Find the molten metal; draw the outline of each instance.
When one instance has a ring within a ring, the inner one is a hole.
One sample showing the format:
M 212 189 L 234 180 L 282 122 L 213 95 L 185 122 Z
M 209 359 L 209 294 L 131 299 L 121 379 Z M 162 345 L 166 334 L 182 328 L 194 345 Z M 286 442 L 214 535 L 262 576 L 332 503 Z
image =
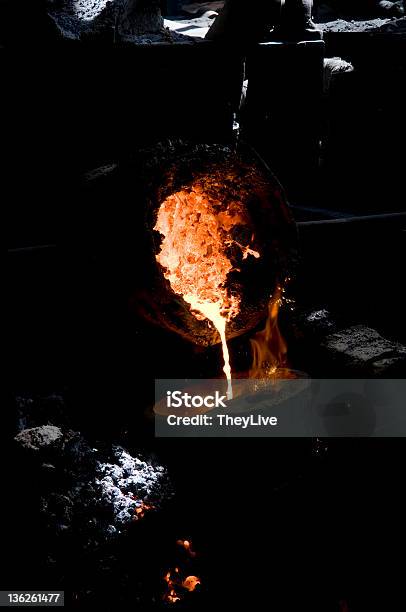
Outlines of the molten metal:
M 242 250 L 244 259 L 249 255 L 259 258 L 260 254 L 247 246 L 242 246 L 232 238 L 232 231 L 235 225 L 247 225 L 240 203 L 230 203 L 225 211 L 221 202 L 205 194 L 200 185 L 196 184 L 192 188 L 179 191 L 166 198 L 159 208 L 155 229 L 163 235 L 160 253 L 155 257 L 164 269 L 164 277 L 169 280 L 172 290 L 186 301 L 197 319 L 208 319 L 215 327 L 219 333 L 223 350 L 224 364 L 223 370 L 228 382 L 227 398 L 232 400 L 232 382 L 230 361 L 226 338 L 226 323 L 235 317 L 240 309 L 240 297 L 230 293 L 226 286 L 228 274 L 232 271 L 233 267 L 226 251 L 232 244 Z

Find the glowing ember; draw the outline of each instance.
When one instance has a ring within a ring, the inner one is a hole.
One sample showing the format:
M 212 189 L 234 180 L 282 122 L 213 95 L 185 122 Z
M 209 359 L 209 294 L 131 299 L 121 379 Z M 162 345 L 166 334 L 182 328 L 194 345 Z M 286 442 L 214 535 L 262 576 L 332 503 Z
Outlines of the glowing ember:
M 137 520 L 144 517 L 146 511 L 154 509 L 154 506 L 146 503 L 142 500 L 137 500 L 136 503 L 135 511 L 134 520 Z
M 163 597 L 163 600 L 170 603 L 175 603 L 182 599 L 182 593 L 185 594 L 185 590 L 191 592 L 195 590 L 197 586 L 201 584 L 200 579 L 194 575 L 188 575 L 184 568 L 182 572 L 179 567 L 174 567 L 176 569 L 168 571 L 164 577 L 164 579 L 167 584 L 167 589 Z M 192 549 L 190 540 L 177 540 L 177 545 L 183 548 L 186 552 L 188 559 L 186 565 L 190 564 L 190 560 L 194 558 L 196 554 Z
M 165 574 L 164 579 L 167 584 L 167 589 L 163 596 L 163 600 L 169 603 L 175 603 L 181 600 L 186 591 L 193 592 L 201 583 L 200 579 L 194 575 L 187 575 L 184 568 L 182 572 L 179 567 L 175 567 L 174 570 L 170 570 Z M 196 553 L 192 551 L 190 540 L 178 540 L 177 544 L 185 550 L 189 558 L 188 563 L 190 559 L 195 557 Z
M 170 570 L 166 574 L 163 579 L 167 582 L 168 588 L 163 598 L 165 602 L 166 601 L 170 603 L 175 603 L 181 599 L 177 594 L 175 587 L 179 582 L 178 577 L 172 578 Z M 174 570 L 178 572 L 178 567 Z
M 175 603 L 182 599 L 182 589 L 191 592 L 195 590 L 197 586 L 201 584 L 200 579 L 196 576 L 190 575 L 183 579 L 181 576 L 179 568 L 175 568 L 174 572 L 168 571 L 164 577 L 164 579 L 167 584 L 167 590 L 162 599 L 170 603 Z
M 185 549 L 188 553 L 190 557 L 195 557 L 196 555 L 196 553 L 192 550 L 191 543 L 189 540 L 179 540 L 178 539 L 177 544 Z
M 195 589 L 197 585 L 201 584 L 200 580 L 198 577 L 194 576 L 189 576 L 182 582 L 182 586 L 186 589 L 191 592 Z
M 163 235 L 160 253 L 155 257 L 165 270 L 164 275 L 169 280 L 172 290 L 181 296 L 191 307 L 193 313 L 197 319 L 207 318 L 219 332 L 222 346 L 224 361 L 223 369 L 228 381 L 228 399 L 232 398 L 231 368 L 226 338 L 226 323 L 238 314 L 240 307 L 240 297 L 231 294 L 226 286 L 227 277 L 233 267 L 226 253 L 228 247 L 235 245 L 241 249 L 245 259 L 249 255 L 259 258 L 260 254 L 247 246 L 242 246 L 232 239 L 230 232 L 237 225 L 246 224 L 240 205 L 231 203 L 225 211 L 221 202 L 209 197 L 197 183 L 189 190 L 181 190 L 166 198 L 159 208 L 155 229 Z

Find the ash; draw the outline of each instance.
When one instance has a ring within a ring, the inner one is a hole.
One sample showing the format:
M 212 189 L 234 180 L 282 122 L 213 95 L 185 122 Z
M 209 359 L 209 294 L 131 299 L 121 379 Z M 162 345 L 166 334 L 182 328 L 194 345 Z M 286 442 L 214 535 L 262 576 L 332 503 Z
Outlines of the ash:
M 93 547 L 122 533 L 130 524 L 143 518 L 144 512 L 156 512 L 164 500 L 170 497 L 172 493 L 168 476 L 165 468 L 150 459 L 132 455 L 120 446 L 114 446 L 106 452 L 90 447 L 80 434 L 73 432 L 67 432 L 62 449 L 62 469 L 64 473 L 63 480 L 69 484 L 64 490 L 57 490 L 42 498 L 42 509 L 49 527 L 56 532 L 71 531 L 84 537 L 87 547 Z
M 76 15 L 80 19 L 84 21 L 89 21 L 93 19 L 98 15 L 104 10 L 106 6 L 111 0 L 73 0 L 72 5 L 73 10 Z
M 151 7 L 151 18 L 141 26 L 126 17 L 127 4 L 125 0 L 46 0 L 46 6 L 47 14 L 55 24 L 58 35 L 64 39 L 73 40 L 95 40 L 115 42 L 120 41 L 140 45 L 156 43 L 191 42 L 191 38 L 164 27 L 164 21 L 158 12 Z
M 138 520 L 142 514 L 137 514 L 137 509 L 143 509 L 147 502 L 155 508 L 158 498 L 162 497 L 162 485 L 167 478 L 165 468 L 160 465 L 154 465 L 137 457 L 133 457 L 120 446 L 115 446 L 112 451 L 116 463 L 97 462 L 96 471 L 100 476 L 95 478 L 95 485 L 100 489 L 100 500 L 110 510 L 113 519 L 112 524 L 108 525 L 107 532 L 111 534 L 124 527 L 134 520 Z
M 319 24 L 319 27 L 325 32 L 363 32 L 376 33 L 393 32 L 404 33 L 406 30 L 406 18 L 402 17 L 398 18 L 386 18 L 364 19 L 357 20 L 351 19 L 337 19 L 333 21 Z
M 101 602 L 101 609 L 116 609 L 117 601 L 109 601 L 110 594 L 131 591 L 137 609 L 150 609 L 155 596 L 155 586 L 151 587 L 150 576 L 160 576 L 160 569 L 155 556 L 149 557 L 151 536 L 163 519 L 167 502 L 174 492 L 167 470 L 154 456 L 132 448 L 126 448 L 120 439 L 115 443 L 104 440 L 91 440 L 73 428 L 69 400 L 65 392 L 46 394 L 21 393 L 14 397 L 13 443 L 9 454 L 11 491 L 8 495 L 16 508 L 15 523 L 24 543 L 40 569 L 42 579 L 49 584 L 72 584 L 75 589 L 71 596 L 76 606 L 91 610 L 96 599 Z M 36 571 L 28 561 L 23 567 L 28 576 Z M 139 576 L 134 584 L 132 580 L 134 562 Z M 134 546 L 141 561 L 134 560 Z
M 44 483 L 39 502 L 40 510 L 46 530 L 51 534 L 69 536 L 80 539 L 87 549 L 92 549 L 124 532 L 133 523 L 144 519 L 144 515 L 157 512 L 165 500 L 172 496 L 173 492 L 166 469 L 151 457 L 132 454 L 120 445 L 103 445 L 102 450 L 92 447 L 82 435 L 62 425 L 53 425 L 48 418 L 45 425 L 39 425 L 35 416 L 45 416 L 51 406 L 58 408 L 62 398 L 55 395 L 40 400 L 23 397 L 17 397 L 19 433 L 14 438 L 23 462 L 33 471 L 33 478 Z M 33 410 L 40 405 L 48 408 L 41 410 Z

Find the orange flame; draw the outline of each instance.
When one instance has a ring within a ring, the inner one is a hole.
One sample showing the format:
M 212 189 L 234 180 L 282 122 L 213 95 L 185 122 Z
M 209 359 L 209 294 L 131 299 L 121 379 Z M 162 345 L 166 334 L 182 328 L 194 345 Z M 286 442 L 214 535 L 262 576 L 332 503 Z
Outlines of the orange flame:
M 233 266 L 226 253 L 226 248 L 233 243 L 241 247 L 244 259 L 249 255 L 256 257 L 261 256 L 248 246 L 242 247 L 230 237 L 230 232 L 234 226 L 245 222 L 241 207 L 236 203 L 229 204 L 227 210 L 220 210 L 221 203 L 205 194 L 201 186 L 196 183 L 190 190 L 181 190 L 166 198 L 159 208 L 155 229 L 163 235 L 160 253 L 155 257 L 164 269 L 164 276 L 169 280 L 172 290 L 181 296 L 189 304 L 196 319 L 208 319 L 219 332 L 222 346 L 224 361 L 224 370 L 228 383 L 228 398 L 232 399 L 231 367 L 226 338 L 226 324 L 238 314 L 240 307 L 240 298 L 232 295 L 226 287 L 227 277 Z
M 267 378 L 276 376 L 278 368 L 284 368 L 287 364 L 287 346 L 285 341 L 280 332 L 278 324 L 278 315 L 280 307 L 282 303 L 282 296 L 285 290 L 282 286 L 278 286 L 268 305 L 268 317 L 264 329 L 256 333 L 254 337 L 250 340 L 253 354 L 253 362 L 249 374 L 249 378 Z

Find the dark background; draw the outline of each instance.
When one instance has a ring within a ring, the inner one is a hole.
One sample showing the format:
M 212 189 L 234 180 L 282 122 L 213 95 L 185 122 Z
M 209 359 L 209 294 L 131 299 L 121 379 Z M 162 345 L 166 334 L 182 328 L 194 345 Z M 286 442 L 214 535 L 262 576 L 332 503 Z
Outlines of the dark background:
M 201 555 L 202 593 L 186 604 L 192 608 L 249 606 L 255 610 L 340 610 L 340 601 L 348 602 L 349 610 L 398 610 L 404 534 L 404 440 L 330 440 L 320 447 L 312 440 L 154 440 L 146 413 L 157 374 L 185 376 L 197 372 L 213 375 L 219 360 L 218 347 L 203 353 L 173 337 L 135 322 L 128 309 L 128 297 L 137 279 L 131 279 L 129 253 L 131 208 L 136 204 L 136 193 L 89 207 L 82 186 L 82 173 L 100 165 L 127 158 L 138 145 L 171 136 L 229 142 L 236 84 L 242 72 L 233 52 L 206 47 L 159 50 L 61 44 L 54 47 L 22 40 L 16 49 L 0 49 L 3 127 L 7 130 L 4 148 L 7 162 L 1 197 L 8 213 L 9 263 L 6 361 L 9 393 L 2 420 L 5 482 L 2 496 L 7 518 L 3 523 L 13 544 L 5 556 L 8 578 L 3 588 L 56 588 L 53 581 L 63 575 L 67 592 L 92 582 L 98 568 L 88 568 L 73 548 L 62 570 L 48 574 L 42 562 L 46 545 L 36 512 L 41 483 L 32 479 L 29 466 L 17 459 L 11 439 L 16 432 L 14 394 L 64 390 L 69 422 L 92 440 L 119 441 L 131 449 L 153 450 L 169 468 L 178 496 L 164 514 L 132 532 L 121 562 L 134 573 L 126 588 L 121 585 L 125 608 L 133 604 L 137 574 L 148 580 L 148 569 L 165 564 L 164 551 L 170 538 L 189 534 Z M 328 40 L 328 54 L 340 53 L 354 61 L 359 71 L 341 83 L 318 112 L 322 131 L 328 125 L 322 168 L 315 157 L 308 158 L 306 181 L 287 190 L 297 204 L 354 213 L 399 211 L 405 207 L 400 154 L 404 145 L 404 57 L 399 39 L 372 40 L 362 36 Z M 366 323 L 376 323 L 396 340 L 404 338 L 402 287 L 405 232 L 376 228 L 372 233 L 365 230 L 303 238 L 303 275 L 298 281 L 301 303 L 317 305 L 324 301 Z M 284 90 L 276 86 L 272 71 L 263 71 L 264 85 L 287 111 L 278 119 L 292 138 L 291 121 L 301 110 L 301 101 L 306 92 L 306 78 L 296 70 L 294 58 L 285 67 L 296 86 L 297 103 L 282 104 Z M 99 607 L 115 607 L 112 595 L 120 580 L 114 577 L 91 596 Z M 315 128 L 301 144 L 305 152 L 314 151 Z M 295 167 L 282 166 L 277 174 L 304 174 L 298 160 Z M 32 252 L 18 249 L 37 245 L 46 247 Z M 270 148 L 269 160 L 280 164 Z

